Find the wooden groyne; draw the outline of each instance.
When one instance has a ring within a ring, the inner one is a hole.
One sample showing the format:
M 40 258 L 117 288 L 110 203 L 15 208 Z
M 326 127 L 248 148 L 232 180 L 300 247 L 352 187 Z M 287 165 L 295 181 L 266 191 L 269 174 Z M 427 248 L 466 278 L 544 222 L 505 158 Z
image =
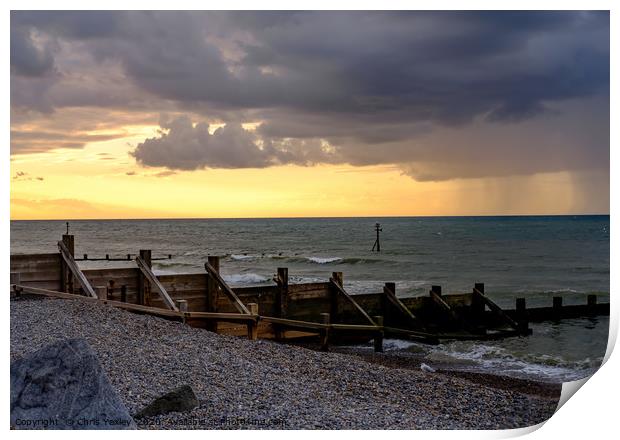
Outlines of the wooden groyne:
M 220 257 L 210 256 L 204 265 L 205 273 L 162 275 L 155 275 L 152 270 L 151 250 L 140 250 L 138 254 L 127 254 L 136 267 L 81 270 L 76 262 L 74 236 L 66 233 L 58 244 L 59 253 L 11 255 L 11 285 L 15 295 L 25 294 L 103 302 L 111 306 L 172 319 L 220 333 L 246 336 L 251 339 L 265 338 L 283 341 L 303 338 L 316 339 L 325 351 L 331 343 L 350 343 L 374 340 L 375 351 L 381 351 L 383 338 L 387 336 L 414 340 L 434 345 L 443 339 L 489 339 L 531 334 L 528 322 L 609 314 L 609 304 L 598 304 L 596 295 L 589 295 L 584 305 L 562 305 L 562 297 L 555 297 L 550 307 L 527 308 L 525 298 L 517 298 L 514 310 L 503 310 L 486 295 L 484 283 L 476 283 L 470 292 L 443 294 L 440 286 L 432 286 L 427 296 L 402 298 L 397 295 L 395 283 L 386 282 L 381 292 L 353 295 L 345 289 L 342 272 L 335 272 L 324 282 L 290 284 L 287 268 L 278 268 L 271 285 L 231 288 L 220 275 Z M 107 256 L 104 260 L 121 260 Z

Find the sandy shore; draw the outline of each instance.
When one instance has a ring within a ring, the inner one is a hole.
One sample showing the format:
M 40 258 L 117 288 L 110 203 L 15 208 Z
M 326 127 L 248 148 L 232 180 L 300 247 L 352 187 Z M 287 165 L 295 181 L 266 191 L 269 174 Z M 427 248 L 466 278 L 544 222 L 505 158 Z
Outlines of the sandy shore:
M 40 300 L 11 300 L 11 359 L 15 359 L 62 338 L 83 337 L 92 345 L 111 381 L 130 412 L 134 414 L 156 397 L 183 384 L 191 385 L 201 402 L 199 407 L 188 413 L 136 420 L 140 428 L 188 428 L 211 429 L 248 428 L 293 429 L 501 429 L 523 427 L 539 423 L 549 418 L 557 406 L 559 387 L 486 375 L 450 373 L 423 373 L 414 364 L 385 355 L 362 355 L 358 353 L 321 353 L 307 348 L 219 335 L 150 316 L 138 315 L 106 306 L 73 300 L 44 299 Z

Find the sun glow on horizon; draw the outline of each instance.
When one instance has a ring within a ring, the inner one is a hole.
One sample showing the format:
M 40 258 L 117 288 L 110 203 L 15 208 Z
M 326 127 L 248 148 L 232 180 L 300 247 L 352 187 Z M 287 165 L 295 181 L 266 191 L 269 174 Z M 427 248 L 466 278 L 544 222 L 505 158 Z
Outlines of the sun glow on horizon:
M 580 195 L 571 173 L 566 172 L 521 176 L 419 182 L 404 174 L 396 165 L 381 165 L 357 167 L 349 165 L 318 165 L 310 167 L 290 165 L 256 169 L 212 169 L 185 171 L 140 167 L 129 153 L 137 142 L 157 134 L 157 126 L 122 127 L 131 135 L 125 138 L 89 143 L 84 148 L 56 150 L 12 156 L 11 219 L 204 218 L 406 216 L 463 215 L 558 214 L 584 213 L 587 205 Z

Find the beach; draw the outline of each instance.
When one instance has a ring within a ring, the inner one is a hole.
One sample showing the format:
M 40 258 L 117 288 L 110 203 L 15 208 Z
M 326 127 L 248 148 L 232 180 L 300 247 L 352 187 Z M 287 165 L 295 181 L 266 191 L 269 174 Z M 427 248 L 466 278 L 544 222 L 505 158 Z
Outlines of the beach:
M 440 371 L 429 373 L 422 371 L 414 359 L 378 354 L 370 356 L 344 348 L 325 353 L 308 348 L 262 340 L 255 341 L 217 334 L 151 316 L 139 315 L 100 304 L 75 300 L 25 298 L 10 300 L 11 360 L 24 356 L 60 339 L 83 337 L 92 346 L 113 386 L 130 413 L 135 414 L 157 397 L 182 385 L 191 385 L 201 404 L 191 412 L 135 420 L 140 429 L 491 429 L 521 428 L 544 422 L 555 412 L 559 398 L 560 386 L 491 375 Z

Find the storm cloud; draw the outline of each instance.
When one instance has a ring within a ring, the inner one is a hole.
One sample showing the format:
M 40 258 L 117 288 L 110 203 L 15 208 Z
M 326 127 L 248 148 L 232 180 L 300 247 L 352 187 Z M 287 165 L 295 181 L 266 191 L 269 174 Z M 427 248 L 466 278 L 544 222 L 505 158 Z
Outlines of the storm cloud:
M 174 117 L 161 123 L 161 135 L 138 143 L 132 153 L 139 165 L 177 170 L 265 167 L 287 164 L 347 163 L 355 165 L 395 164 L 417 180 L 436 180 L 493 175 L 529 174 L 549 171 L 609 168 L 609 14 L 605 12 L 555 11 L 453 12 L 58 12 L 12 12 L 11 17 L 11 106 L 19 114 L 63 112 L 77 108 L 106 108 L 112 111 L 173 113 Z M 29 151 L 15 129 L 14 154 Z M 226 123 L 210 134 L 209 123 Z M 491 166 L 479 167 L 481 158 L 489 159 Z M 254 123 L 256 129 L 244 129 L 241 123 Z
M 132 154 L 139 163 L 148 166 L 160 166 L 182 170 L 193 170 L 207 167 L 216 168 L 261 168 L 284 164 L 308 165 L 326 160 L 330 153 L 322 149 L 321 143 L 304 141 L 284 142 L 262 141 L 253 131 L 245 130 L 240 123 L 229 123 L 217 129 L 211 134 L 207 122 L 194 125 L 186 115 L 172 120 L 159 123 L 164 130 L 159 137 L 148 139 L 138 145 Z

